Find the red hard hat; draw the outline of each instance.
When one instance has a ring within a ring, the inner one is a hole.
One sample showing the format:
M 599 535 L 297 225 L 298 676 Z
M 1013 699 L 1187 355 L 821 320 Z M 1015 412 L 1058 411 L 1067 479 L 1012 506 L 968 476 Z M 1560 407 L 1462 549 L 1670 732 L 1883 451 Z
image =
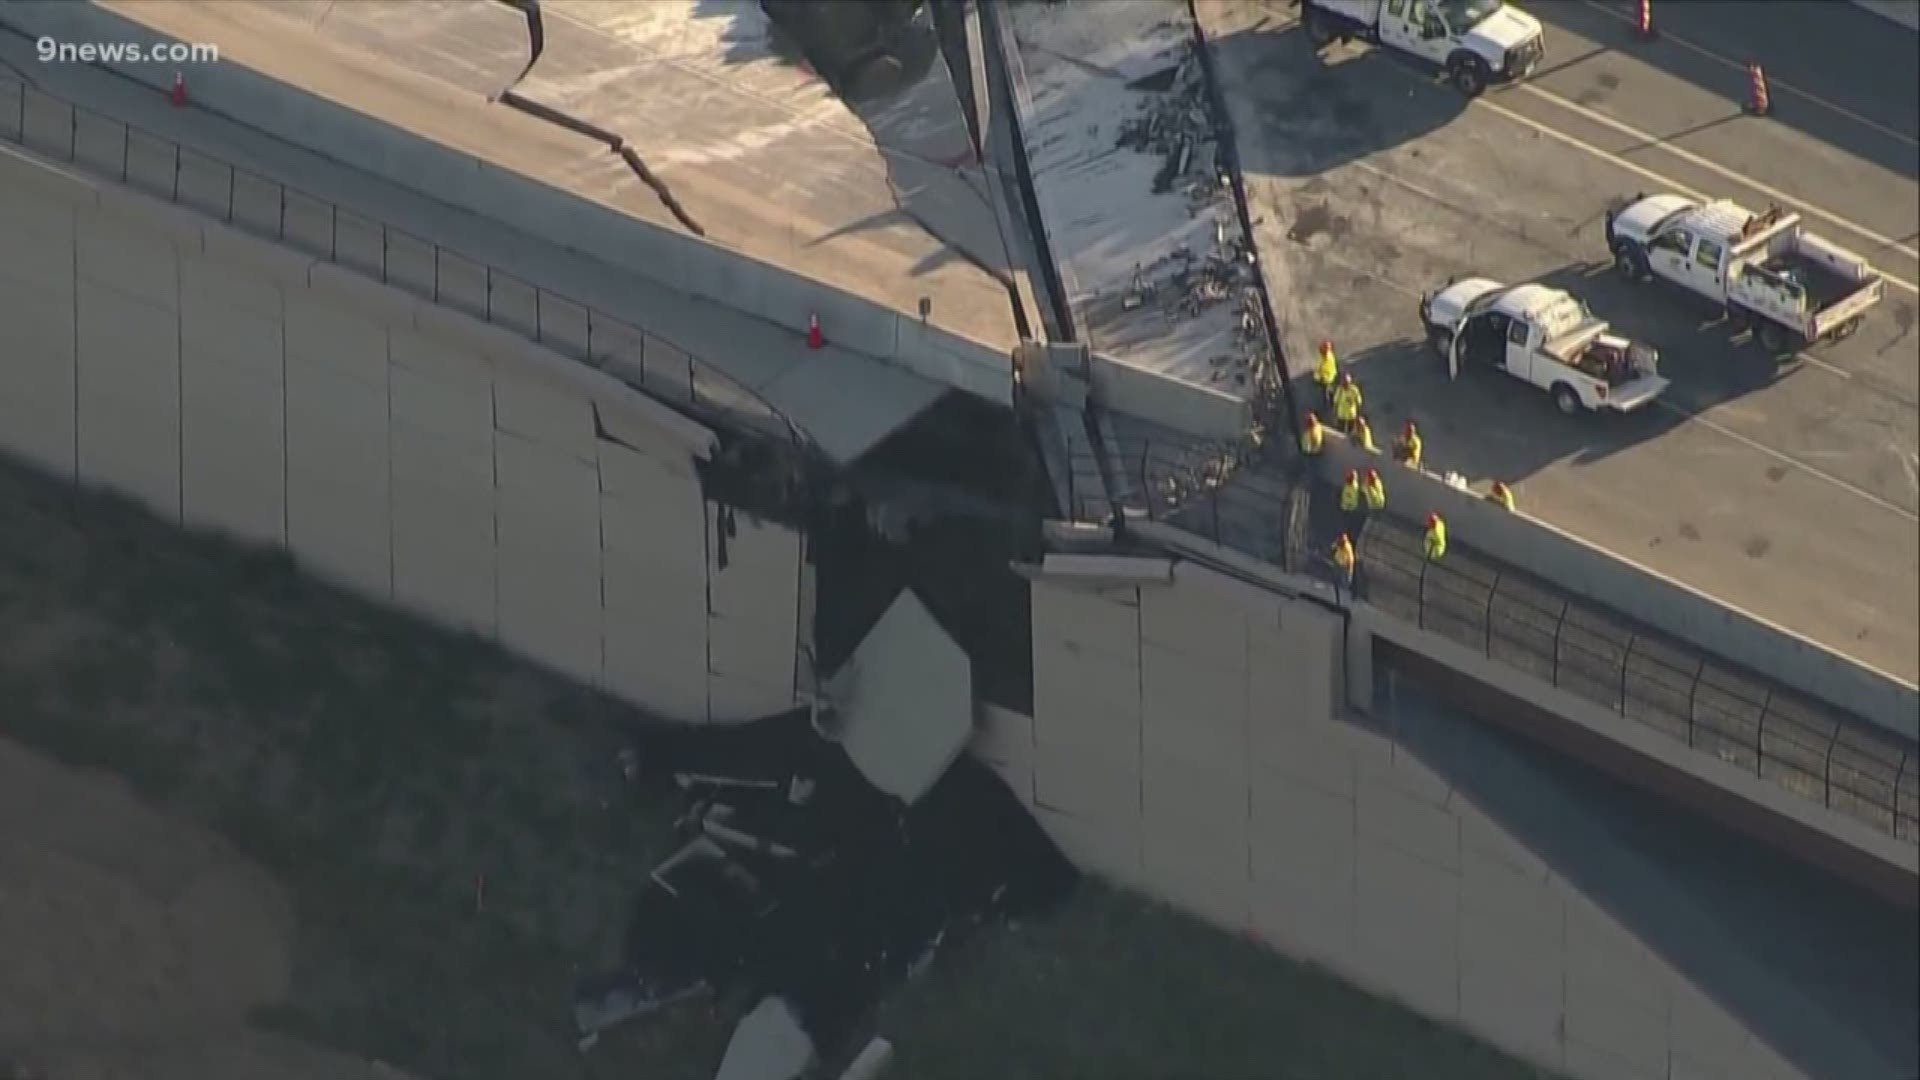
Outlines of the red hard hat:
M 1379 475 L 1376 469 L 1370 468 L 1364 474 L 1369 483 L 1379 479 Z
M 1404 431 L 1411 433 L 1415 430 L 1416 426 L 1414 421 L 1410 418 L 1404 422 Z
M 1319 425 L 1320 423 L 1316 413 L 1311 411 L 1306 414 L 1306 420 L 1309 425 Z
M 1321 340 L 1319 347 L 1321 351 L 1331 351 L 1333 347 L 1331 342 L 1328 340 Z
M 1351 384 L 1353 380 L 1351 373 L 1343 373 L 1341 376 L 1341 382 L 1344 384 Z
M 1426 524 L 1430 527 L 1439 523 L 1441 517 L 1435 512 L 1431 512 L 1427 515 Z
M 1348 545 L 1351 543 L 1349 535 L 1343 531 L 1342 533 L 1338 535 L 1336 543 L 1340 545 Z
M 1504 492 L 1507 490 L 1507 486 L 1502 481 L 1496 480 L 1492 484 L 1492 489 L 1497 493 Z
M 1346 480 L 1349 484 L 1357 481 L 1358 477 L 1357 471 L 1349 469 L 1346 475 Z

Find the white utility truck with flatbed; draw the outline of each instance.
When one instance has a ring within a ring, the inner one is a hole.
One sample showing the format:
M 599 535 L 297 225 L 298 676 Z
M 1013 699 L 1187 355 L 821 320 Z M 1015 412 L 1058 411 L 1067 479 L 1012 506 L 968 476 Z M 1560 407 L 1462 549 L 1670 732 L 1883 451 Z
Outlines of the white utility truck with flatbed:
M 1450 377 L 1457 379 L 1463 368 L 1489 368 L 1503 371 L 1549 393 L 1560 412 L 1571 415 L 1587 410 L 1629 413 L 1650 403 L 1666 390 L 1670 381 L 1659 375 L 1655 350 L 1610 333 L 1610 324 L 1595 317 L 1585 304 L 1571 294 L 1539 284 L 1504 285 L 1486 278 L 1454 279 L 1421 300 L 1420 314 L 1431 350 L 1447 363 Z
M 1844 339 L 1857 329 L 1867 310 L 1884 298 L 1884 277 L 1862 257 L 1805 229 L 1800 215 L 1775 207 L 1758 214 L 1725 199 L 1701 204 L 1674 194 L 1641 195 L 1606 216 L 1606 238 L 1617 270 L 1634 281 L 1664 280 L 1680 285 L 1720 305 L 1736 332 L 1751 328 L 1759 345 L 1775 357 L 1787 356 L 1812 343 Z
M 1302 21 L 1316 49 L 1337 41 L 1360 39 L 1413 55 L 1442 68 L 1455 88 L 1469 97 L 1477 95 L 1491 82 L 1522 79 L 1537 67 L 1544 55 L 1544 34 L 1539 20 L 1499 0 L 1302 0 Z

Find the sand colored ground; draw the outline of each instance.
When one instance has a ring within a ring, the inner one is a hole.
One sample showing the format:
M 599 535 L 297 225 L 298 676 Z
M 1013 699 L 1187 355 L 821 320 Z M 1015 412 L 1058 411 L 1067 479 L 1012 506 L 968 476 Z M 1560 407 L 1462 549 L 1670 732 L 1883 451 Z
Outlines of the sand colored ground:
M 284 998 L 290 979 L 292 916 L 279 884 L 204 830 L 168 818 L 137 800 L 116 777 L 77 772 L 0 738 L 0 958 L 0 1075 L 63 1080 L 204 1080 L 215 1076 L 269 1080 L 393 1080 L 403 1073 L 321 1050 L 249 1027 L 249 1015 Z

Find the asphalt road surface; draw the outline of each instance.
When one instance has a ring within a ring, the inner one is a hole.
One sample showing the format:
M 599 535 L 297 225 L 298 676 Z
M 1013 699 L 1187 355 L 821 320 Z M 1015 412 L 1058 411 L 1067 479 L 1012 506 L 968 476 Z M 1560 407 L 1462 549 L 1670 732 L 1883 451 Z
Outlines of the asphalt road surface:
M 1409 415 L 1422 423 L 1429 467 L 1514 483 L 1522 509 L 1621 555 L 1912 682 L 1920 671 L 1920 420 L 1920 339 L 1914 335 L 1920 206 L 1916 35 L 1844 4 L 1654 5 L 1664 36 L 1650 45 L 1635 40 L 1625 8 L 1580 2 L 1528 5 L 1547 25 L 1547 56 L 1535 79 L 1467 102 L 1410 61 L 1352 44 L 1315 57 L 1289 3 L 1209 0 L 1198 5 L 1229 101 L 1267 280 L 1292 368 L 1304 372 L 1316 341 L 1330 337 L 1367 392 L 1367 412 L 1382 442 Z M 1777 365 L 1721 325 L 1712 307 L 1661 287 L 1629 285 L 1608 271 L 1601 221 L 1610 203 L 1644 190 L 1733 198 L 1757 209 L 1776 201 L 1801 210 L 1814 232 L 1870 257 L 1891 279 L 1886 298 L 1855 337 Z M 1572 290 L 1627 334 L 1657 346 L 1674 387 L 1658 406 L 1632 416 L 1559 417 L 1544 394 L 1492 372 L 1453 381 L 1421 344 L 1418 294 L 1469 272 L 1509 282 L 1540 280 Z M 1774 117 L 1741 113 L 1749 50 L 1770 68 Z

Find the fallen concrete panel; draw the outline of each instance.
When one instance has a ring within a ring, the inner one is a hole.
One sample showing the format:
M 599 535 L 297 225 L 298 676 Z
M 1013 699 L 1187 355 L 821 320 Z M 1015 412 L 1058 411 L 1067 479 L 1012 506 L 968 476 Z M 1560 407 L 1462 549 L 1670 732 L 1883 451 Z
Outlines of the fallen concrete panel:
M 962 754 L 972 734 L 973 689 L 970 659 L 951 639 L 910 590 L 895 600 L 830 684 L 839 720 L 839 738 L 848 755 L 875 786 L 908 804 L 916 803 Z
M 767 997 L 740 1021 L 730 1042 L 714 1080 L 798 1080 L 815 1062 L 815 1049 L 789 1003 L 778 997 Z

